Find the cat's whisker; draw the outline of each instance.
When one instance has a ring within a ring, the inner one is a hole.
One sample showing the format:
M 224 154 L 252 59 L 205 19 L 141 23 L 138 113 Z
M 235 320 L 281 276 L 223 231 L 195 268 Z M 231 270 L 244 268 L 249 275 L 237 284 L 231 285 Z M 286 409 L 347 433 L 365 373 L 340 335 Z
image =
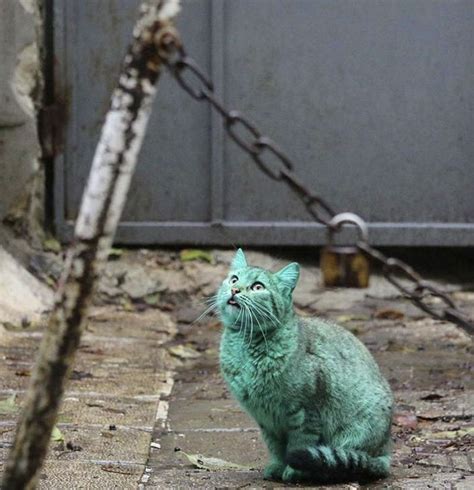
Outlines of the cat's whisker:
M 250 309 L 249 309 L 247 304 L 245 304 L 245 308 L 248 315 L 249 321 L 249 328 L 250 326 L 249 335 L 249 341 L 247 345 L 247 348 L 250 347 L 251 341 L 252 341 L 253 327 L 253 321 Z
M 252 307 L 259 313 L 268 319 L 272 325 L 272 326 L 276 327 L 281 326 L 281 322 L 267 309 L 261 305 L 257 303 L 253 302 L 255 303 L 252 303 Z M 274 322 L 276 321 L 277 323 Z
M 241 301 L 246 307 L 249 313 L 251 321 L 251 334 L 253 338 L 253 329 L 254 319 L 265 340 L 266 345 L 267 344 L 266 339 L 266 337 L 254 308 L 256 304 L 249 299 L 242 296 Z
M 248 312 L 246 307 L 242 303 L 242 307 L 244 311 L 244 323 L 243 330 L 244 334 L 243 338 L 244 342 L 245 342 L 247 334 L 249 321 Z M 249 331 L 249 335 L 250 337 L 250 333 Z
M 216 302 L 219 296 L 218 294 L 214 294 L 214 295 L 208 297 L 203 300 L 201 300 L 201 303 L 208 304 L 215 302 Z
M 241 309 L 238 314 L 232 325 L 235 326 L 237 324 L 238 324 L 240 318 L 242 314 L 242 309 Z M 242 325 L 242 323 L 240 323 L 239 330 L 239 334 L 241 333 Z
M 242 313 L 242 308 L 239 312 L 239 313 L 236 319 L 233 324 L 233 325 L 237 324 L 239 320 Z M 240 334 L 241 327 L 240 325 L 239 332 Z
M 199 317 L 195 319 L 192 323 L 193 325 L 197 323 L 212 312 L 212 311 L 217 309 L 217 303 L 214 302 L 214 303 L 209 306 L 203 313 L 199 315 Z
M 261 310 L 262 314 L 264 314 L 268 319 L 272 321 L 274 326 L 282 326 L 282 324 L 280 320 L 269 310 L 264 305 L 260 304 L 256 304 Z
M 276 317 L 276 315 L 265 306 L 264 305 L 259 303 L 258 306 L 270 316 L 276 322 L 280 325 L 282 325 L 281 321 Z
M 254 325 L 252 312 L 251 311 L 249 307 L 247 305 L 247 310 L 249 314 L 250 320 L 250 329 L 251 327 L 250 333 L 250 337 L 248 346 L 249 348 L 251 344 L 253 339 L 253 329 Z
M 243 337 L 243 341 L 245 342 L 247 330 L 248 330 L 247 325 L 248 327 L 249 320 L 248 309 L 246 305 L 246 301 L 244 297 L 240 297 L 239 299 L 239 303 L 241 307 L 241 311 L 243 312 L 243 323 L 239 332 L 240 334 L 243 326 L 243 333 L 244 333 Z
M 242 315 L 242 318 L 239 329 L 239 335 L 242 334 L 242 328 L 244 333 L 244 338 L 245 340 L 246 322 L 246 314 L 245 310 L 241 304 L 241 307 L 238 318 L 239 318 L 240 315 Z
M 268 350 L 268 346 L 266 336 L 261 324 L 258 318 L 258 315 L 256 314 L 255 315 L 254 314 L 255 320 L 259 329 L 262 334 L 265 343 L 265 347 L 267 351 Z M 255 305 L 253 305 L 253 306 L 258 313 L 258 311 L 255 307 Z
M 268 350 L 268 345 L 265 333 L 260 322 L 258 318 L 258 315 L 255 315 L 255 319 L 264 339 L 266 350 Z M 263 313 L 261 309 L 259 308 L 257 304 L 253 303 L 251 305 L 255 310 L 258 313 Z

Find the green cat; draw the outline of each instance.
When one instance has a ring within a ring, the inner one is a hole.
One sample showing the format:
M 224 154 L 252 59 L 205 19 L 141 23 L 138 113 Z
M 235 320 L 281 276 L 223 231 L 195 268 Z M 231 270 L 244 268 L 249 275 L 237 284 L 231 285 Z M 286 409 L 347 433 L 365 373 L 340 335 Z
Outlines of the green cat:
M 239 248 L 232 263 L 229 275 L 223 282 L 216 296 L 216 305 L 224 328 L 220 348 L 220 360 L 222 373 L 232 393 L 259 425 L 271 459 L 264 471 L 264 478 L 282 480 L 286 482 L 305 480 L 329 482 L 383 478 L 388 475 L 390 464 L 390 431 L 393 399 L 390 389 L 373 358 L 362 343 L 342 327 L 317 319 L 298 318 L 293 309 L 292 294 L 299 277 L 299 265 L 293 262 L 275 274 L 261 268 L 248 266 L 243 252 Z

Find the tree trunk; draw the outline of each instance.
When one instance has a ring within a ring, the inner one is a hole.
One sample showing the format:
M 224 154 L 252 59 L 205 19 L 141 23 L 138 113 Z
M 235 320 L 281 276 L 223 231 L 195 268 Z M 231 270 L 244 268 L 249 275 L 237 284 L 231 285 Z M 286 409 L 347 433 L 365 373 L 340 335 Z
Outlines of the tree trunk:
M 152 104 L 163 60 L 172 54 L 172 45 L 169 41 L 177 38 L 171 22 L 179 10 L 179 0 L 161 0 L 152 5 L 143 5 L 133 32 L 133 41 L 125 58 L 117 86 L 112 95 L 111 103 L 94 157 L 90 174 L 75 227 L 74 240 L 68 252 L 63 275 L 58 290 L 55 303 L 41 345 L 31 384 L 18 425 L 14 445 L 10 452 L 2 485 L 3 490 L 30 489 L 36 486 L 40 470 L 47 451 L 66 381 L 69 376 L 76 351 L 79 345 L 83 323 L 99 272 L 113 239 L 123 208 L 151 111 Z

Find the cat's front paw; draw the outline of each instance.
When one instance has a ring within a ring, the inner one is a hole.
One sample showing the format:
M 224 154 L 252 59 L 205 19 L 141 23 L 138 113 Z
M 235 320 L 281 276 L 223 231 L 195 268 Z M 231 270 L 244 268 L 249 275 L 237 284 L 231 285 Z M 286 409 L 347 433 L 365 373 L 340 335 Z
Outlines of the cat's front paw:
M 308 473 L 300 470 L 297 470 L 288 465 L 287 465 L 284 470 L 282 476 L 282 480 L 287 483 L 291 483 L 300 482 L 308 479 Z
M 265 467 L 263 474 L 263 478 L 267 480 L 282 480 L 282 476 L 286 466 L 284 463 L 274 462 L 272 462 Z

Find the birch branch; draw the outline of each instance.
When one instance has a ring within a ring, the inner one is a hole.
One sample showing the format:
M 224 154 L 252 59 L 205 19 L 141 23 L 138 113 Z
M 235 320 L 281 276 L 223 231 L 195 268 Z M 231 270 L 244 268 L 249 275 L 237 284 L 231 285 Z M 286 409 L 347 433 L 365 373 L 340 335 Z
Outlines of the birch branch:
M 82 328 L 95 283 L 111 244 L 122 212 L 150 115 L 158 78 L 162 68 L 162 61 L 171 56 L 174 44 L 169 41 L 178 39 L 171 22 L 179 10 L 179 0 L 160 0 L 153 5 L 142 4 L 139 18 L 133 32 L 133 41 L 124 60 L 118 84 L 112 95 L 110 108 L 106 116 L 76 223 L 73 244 L 68 251 L 64 270 L 55 301 L 42 342 L 24 407 L 18 423 L 14 444 L 10 452 L 2 484 L 3 490 L 28 489 L 35 488 L 48 447 L 52 430 L 56 421 L 60 403 L 80 340 Z

